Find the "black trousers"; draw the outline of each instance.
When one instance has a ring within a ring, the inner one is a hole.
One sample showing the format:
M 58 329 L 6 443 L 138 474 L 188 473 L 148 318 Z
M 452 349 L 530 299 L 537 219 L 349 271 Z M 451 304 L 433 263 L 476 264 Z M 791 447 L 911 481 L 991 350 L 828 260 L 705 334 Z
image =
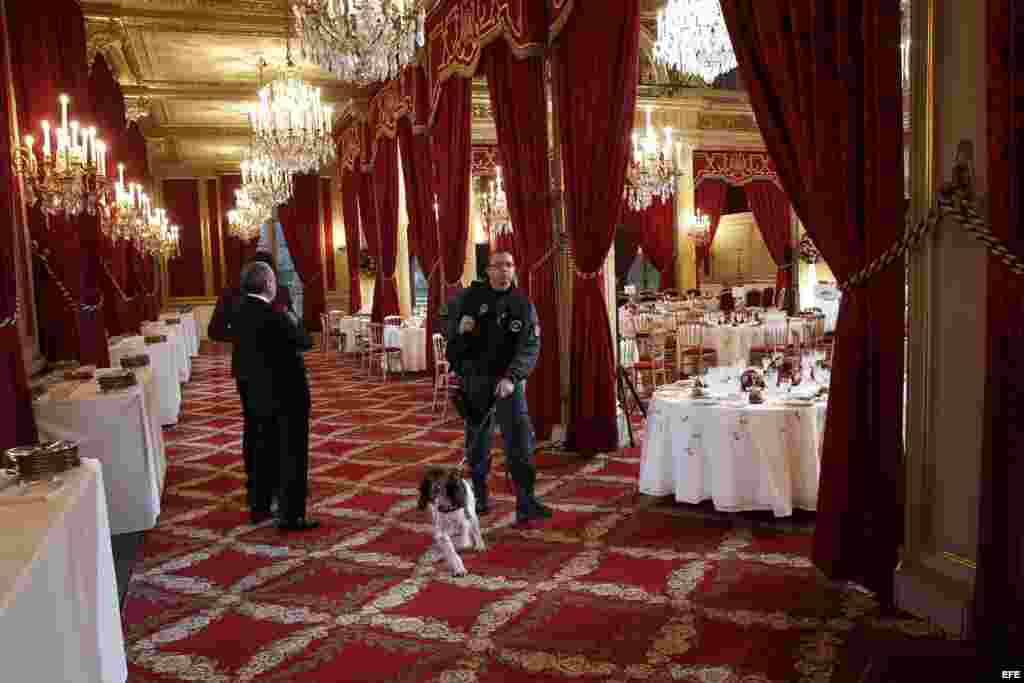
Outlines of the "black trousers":
M 309 441 L 310 412 L 300 407 L 292 411 L 274 417 L 274 427 L 278 456 L 278 480 L 280 484 L 279 499 L 279 515 L 281 520 L 287 522 L 306 516 L 306 506 L 308 494 Z
M 249 398 L 249 386 L 246 380 L 235 378 L 242 406 L 243 422 L 242 452 L 246 479 L 247 500 L 251 511 L 270 512 L 272 497 L 277 493 L 279 487 L 277 423 L 274 418 L 261 418 L 253 415 Z

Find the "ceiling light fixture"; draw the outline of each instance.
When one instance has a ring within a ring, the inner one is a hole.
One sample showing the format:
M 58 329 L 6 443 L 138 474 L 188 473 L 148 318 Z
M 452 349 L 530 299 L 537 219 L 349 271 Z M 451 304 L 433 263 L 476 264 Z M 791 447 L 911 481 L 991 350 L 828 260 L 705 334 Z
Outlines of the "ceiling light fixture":
M 730 37 L 723 17 L 719 0 L 668 0 L 667 4 L 658 14 L 657 38 L 655 46 L 655 60 L 683 74 L 697 75 L 710 85 L 717 76 L 736 68 L 737 64 Z

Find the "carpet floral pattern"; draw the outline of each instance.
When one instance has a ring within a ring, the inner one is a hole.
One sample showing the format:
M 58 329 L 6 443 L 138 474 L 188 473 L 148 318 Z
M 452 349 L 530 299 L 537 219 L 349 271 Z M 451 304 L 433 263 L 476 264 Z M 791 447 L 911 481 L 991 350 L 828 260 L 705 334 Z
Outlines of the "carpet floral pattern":
M 355 365 L 334 355 L 308 354 L 313 399 L 310 514 L 324 523 L 313 533 L 282 535 L 269 523 L 250 525 L 245 505 L 240 412 L 226 354 L 205 352 L 195 362 L 178 427 L 166 431 L 169 467 L 159 526 L 148 534 L 123 609 L 131 682 L 344 681 L 446 682 L 683 681 L 762 683 L 774 681 L 827 681 L 851 628 L 866 623 L 927 634 L 927 629 L 908 619 L 882 616 L 870 594 L 825 580 L 809 563 L 811 515 L 792 520 L 720 515 L 703 508 L 646 500 L 636 496 L 639 448 L 585 460 L 552 448 L 538 452 L 538 490 L 556 513 L 543 527 L 523 531 L 513 527 L 513 498 L 499 465 L 493 478 L 497 509 L 483 520 L 487 552 L 463 554 L 470 575 L 453 579 L 432 544 L 430 521 L 415 508 L 417 484 L 424 464 L 460 462 L 460 424 L 430 412 L 431 381 L 421 377 L 383 383 L 362 377 Z

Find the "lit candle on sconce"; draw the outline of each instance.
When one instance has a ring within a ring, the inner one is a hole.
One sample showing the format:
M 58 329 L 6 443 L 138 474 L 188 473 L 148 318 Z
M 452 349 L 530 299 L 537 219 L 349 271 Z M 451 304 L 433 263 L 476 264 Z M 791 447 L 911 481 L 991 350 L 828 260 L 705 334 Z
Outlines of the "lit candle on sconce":
M 87 160 L 97 165 L 99 160 L 96 154 L 96 147 L 97 139 L 96 137 L 97 131 L 95 127 L 90 127 L 88 130 L 88 136 L 89 148 L 87 151 Z
M 34 137 L 28 134 L 25 138 L 25 144 L 28 149 L 28 154 L 31 165 L 34 166 L 36 161 L 33 148 L 34 144 Z
M 124 169 L 125 167 L 123 163 L 118 163 L 117 167 L 119 175 L 119 180 L 118 184 L 123 190 L 124 186 Z
M 59 99 L 62 109 L 62 123 L 61 127 L 66 130 L 68 127 L 68 107 L 70 99 L 66 94 L 60 94 Z
M 95 142 L 97 158 L 97 175 L 100 177 L 106 177 L 106 144 L 101 140 Z
M 434 202 L 433 206 L 435 215 L 435 222 L 439 224 L 439 205 L 437 196 L 435 193 L 434 198 Z
M 43 153 L 44 159 L 49 159 L 51 151 L 50 140 L 50 122 L 43 120 L 42 125 L 44 135 L 43 142 Z

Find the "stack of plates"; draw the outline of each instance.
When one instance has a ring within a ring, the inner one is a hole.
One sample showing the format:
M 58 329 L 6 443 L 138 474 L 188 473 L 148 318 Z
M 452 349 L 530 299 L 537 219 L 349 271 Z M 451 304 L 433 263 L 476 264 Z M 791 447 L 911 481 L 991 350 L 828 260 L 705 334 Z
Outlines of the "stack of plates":
M 135 376 L 130 370 L 122 370 L 109 373 L 97 378 L 101 391 L 105 392 L 123 389 L 131 387 L 137 384 Z
M 170 325 L 177 325 L 181 323 L 181 318 L 167 318 L 163 320 L 163 324 Z
M 78 367 L 77 369 L 65 370 L 63 376 L 65 381 L 87 381 L 94 378 L 96 367 L 93 365 L 92 365 Z
M 146 354 L 139 354 L 123 357 L 120 362 L 123 369 L 130 369 L 146 367 L 150 365 L 150 357 Z
M 33 446 L 17 447 L 9 449 L 5 452 L 8 463 L 17 473 L 18 479 L 23 482 L 32 482 L 49 480 L 66 471 L 81 464 L 77 444 L 66 441 L 56 441 Z
M 145 344 L 149 345 L 163 343 L 167 342 L 167 335 L 146 335 L 144 339 Z

